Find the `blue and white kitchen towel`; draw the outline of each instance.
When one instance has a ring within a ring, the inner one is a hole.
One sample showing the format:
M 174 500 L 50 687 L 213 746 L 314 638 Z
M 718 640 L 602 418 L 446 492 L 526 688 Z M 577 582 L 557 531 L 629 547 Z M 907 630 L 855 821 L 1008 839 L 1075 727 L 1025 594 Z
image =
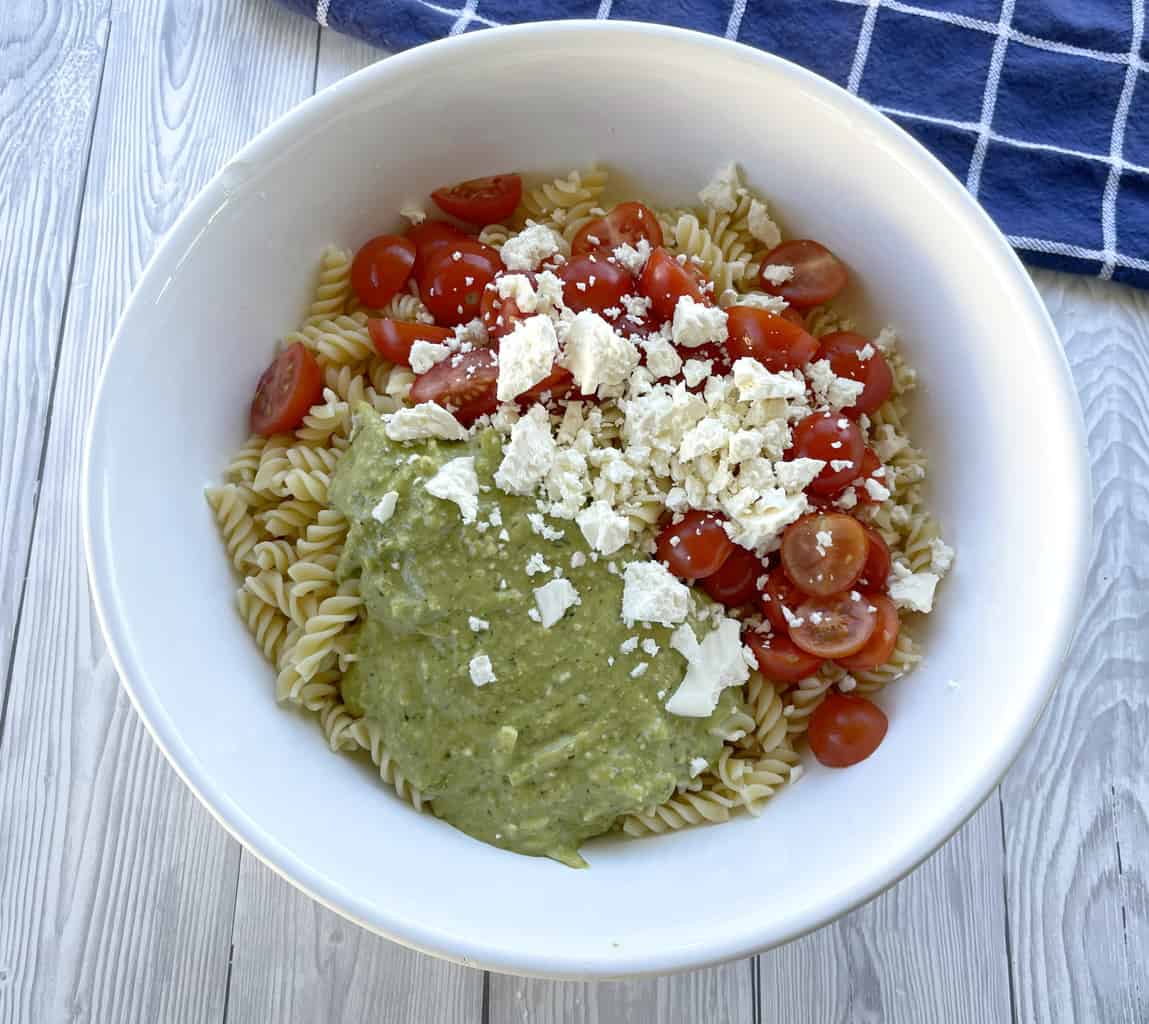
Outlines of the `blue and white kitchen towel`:
M 559 18 L 610 18 L 661 22 L 725 36 L 784 56 L 848 88 L 894 119 L 933 151 L 982 203 L 1027 262 L 1149 287 L 1149 38 L 1146 34 L 1146 0 L 778 0 L 280 0 L 325 25 L 396 51 L 444 36 L 505 24 Z

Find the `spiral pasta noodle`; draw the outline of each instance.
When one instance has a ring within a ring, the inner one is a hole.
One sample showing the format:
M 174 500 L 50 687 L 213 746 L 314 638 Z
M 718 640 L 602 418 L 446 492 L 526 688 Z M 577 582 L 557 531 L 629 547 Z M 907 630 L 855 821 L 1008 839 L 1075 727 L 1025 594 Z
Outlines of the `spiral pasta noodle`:
M 321 259 L 316 285 L 305 323 L 317 323 L 339 316 L 344 312 L 351 290 L 350 274 L 353 254 L 348 250 L 330 244 L 325 250 Z

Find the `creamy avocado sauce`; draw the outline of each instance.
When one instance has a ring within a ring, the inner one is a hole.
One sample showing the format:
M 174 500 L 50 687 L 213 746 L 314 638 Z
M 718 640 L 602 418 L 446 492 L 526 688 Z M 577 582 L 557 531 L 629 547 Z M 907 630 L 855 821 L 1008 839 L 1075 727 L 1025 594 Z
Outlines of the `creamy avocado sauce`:
M 618 816 L 657 805 L 690 777 L 690 762 L 699 756 L 714 765 L 722 748 L 723 725 L 738 709 L 739 689 L 727 689 L 710 719 L 671 716 L 662 705 L 682 680 L 687 661 L 669 647 L 670 627 L 627 627 L 620 618 L 624 565 L 647 556 L 632 547 L 595 561 L 575 523 L 549 518 L 544 523 L 562 539 L 546 539 L 535 532 L 526 515 L 538 512 L 534 499 L 505 494 L 492 481 L 502 457 L 500 437 L 490 429 L 465 442 L 393 442 L 386 436 L 382 417 L 362 406 L 355 440 L 340 462 L 331 487 L 332 502 L 352 524 L 339 572 L 360 579 L 368 617 L 358 636 L 356 659 L 343 679 L 343 698 L 352 711 L 380 722 L 387 748 L 407 777 L 433 800 L 436 813 L 459 828 L 488 843 L 581 866 L 580 842 L 610 829 Z M 458 504 L 430 495 L 423 486 L 446 462 L 472 455 L 481 489 L 477 522 L 464 526 Z M 554 579 L 557 567 L 582 598 L 549 630 L 530 618 L 535 589 Z M 471 681 L 470 661 L 480 653 L 489 656 L 496 680 L 480 687 Z M 620 652 L 621 645 L 631 637 L 656 641 L 659 653 Z M 371 513 L 389 491 L 397 492 L 394 513 L 382 524 Z M 702 617 L 710 602 L 696 592 L 695 630 L 701 636 L 712 627 Z M 539 554 L 549 570 L 528 575 L 528 560 Z M 585 565 L 571 567 L 575 552 L 585 555 Z M 471 618 L 489 625 L 476 631 Z

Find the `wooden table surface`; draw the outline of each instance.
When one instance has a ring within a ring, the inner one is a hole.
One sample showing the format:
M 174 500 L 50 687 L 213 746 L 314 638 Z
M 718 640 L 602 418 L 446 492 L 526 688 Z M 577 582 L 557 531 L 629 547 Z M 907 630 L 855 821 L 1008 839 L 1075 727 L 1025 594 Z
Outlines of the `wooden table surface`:
M 1005 782 L 959 834 L 917 871 L 878 900 L 799 942 L 738 964 L 657 980 L 593 984 L 529 981 L 446 964 L 379 939 L 312 903 L 242 850 L 192 797 L 151 742 L 120 687 L 93 616 L 81 548 L 78 506 L 82 437 L 98 369 L 120 310 L 149 255 L 185 204 L 239 145 L 314 91 L 380 56 L 261 0 L 6 0 L 0 4 L 0 500 L 0 1022 L 200 1022 L 719 1022 L 1149 1022 L 1149 295 L 1102 282 L 1041 272 L 1034 275 L 1064 340 L 1086 415 L 1095 491 L 1094 551 L 1081 627 L 1052 706 Z M 765 866 L 745 865 L 746 884 L 777 884 Z M 1034 516 L 1057 495 L 1034 495 Z

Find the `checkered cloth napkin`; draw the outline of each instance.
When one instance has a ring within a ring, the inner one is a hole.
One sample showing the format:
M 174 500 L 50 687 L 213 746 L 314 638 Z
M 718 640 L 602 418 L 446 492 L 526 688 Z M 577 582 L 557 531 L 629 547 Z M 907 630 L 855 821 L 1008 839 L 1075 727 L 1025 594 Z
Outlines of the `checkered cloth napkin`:
M 484 27 L 554 18 L 611 18 L 662 22 L 725 36 L 784 56 L 846 87 L 892 118 L 934 152 L 983 205 L 1027 262 L 1149 287 L 1149 41 L 1144 0 L 759 0 L 280 0 L 325 25 L 394 50 Z

